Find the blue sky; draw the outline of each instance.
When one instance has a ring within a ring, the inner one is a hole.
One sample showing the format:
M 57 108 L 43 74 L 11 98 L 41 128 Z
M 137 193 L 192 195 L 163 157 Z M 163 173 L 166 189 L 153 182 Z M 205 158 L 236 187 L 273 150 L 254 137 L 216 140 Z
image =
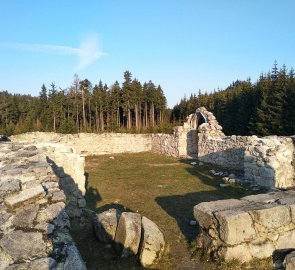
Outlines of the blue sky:
M 268 72 L 276 59 L 279 65 L 286 64 L 288 68 L 295 67 L 295 1 L 291 0 L 178 0 L 107 0 L 103 1 L 77 0 L 39 0 L 0 0 L 0 90 L 6 90 L 15 93 L 38 95 L 43 82 L 48 87 L 52 81 L 62 88 L 70 86 L 76 71 L 81 79 L 88 78 L 94 85 L 100 80 L 110 85 L 116 80 L 122 83 L 124 70 L 128 70 L 142 82 L 150 80 L 162 86 L 170 107 L 174 106 L 184 95 L 189 96 L 192 92 L 197 93 L 199 89 L 210 92 L 218 88 L 226 88 L 233 80 L 250 78 L 255 82 L 261 72 Z

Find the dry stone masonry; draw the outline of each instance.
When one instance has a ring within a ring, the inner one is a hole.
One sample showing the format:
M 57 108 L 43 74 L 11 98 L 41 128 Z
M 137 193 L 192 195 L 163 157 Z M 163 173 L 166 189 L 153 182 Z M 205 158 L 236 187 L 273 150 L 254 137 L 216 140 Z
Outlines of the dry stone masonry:
M 245 178 L 246 178 L 259 185 L 269 188 L 292 188 L 295 186 L 294 177 L 294 168 L 293 163 L 295 150 L 292 138 L 273 136 L 270 136 L 258 139 L 249 146 L 245 152 L 244 161 Z
M 263 194 L 247 196 L 239 200 L 233 199 L 200 203 L 194 207 L 194 215 L 201 228 L 201 233 L 198 237 L 198 244 L 209 254 L 223 258 L 226 260 L 237 259 L 243 262 L 247 262 L 255 258 L 261 259 L 271 257 L 275 250 L 290 249 L 295 249 L 295 191 L 282 191 Z
M 65 209 L 68 201 L 66 196 L 59 186 L 59 179 L 48 162 L 45 154 L 38 150 L 37 146 L 24 144 L 18 144 L 7 142 L 0 142 L 0 270 L 15 270 L 19 269 L 26 270 L 33 269 L 37 270 L 48 269 L 77 269 L 81 270 L 86 269 L 85 265 L 77 249 L 69 231 L 70 227 L 70 222 L 69 217 Z
M 113 133 L 106 133 L 98 134 L 90 133 L 68 134 L 59 134 L 51 132 L 33 132 L 31 133 L 26 133 L 10 137 L 11 140 L 16 142 L 51 143 L 58 143 L 75 149 L 76 153 L 86 155 L 99 155 L 119 153 L 128 153 L 145 152 L 151 150 L 151 136 L 143 134 L 135 134 Z

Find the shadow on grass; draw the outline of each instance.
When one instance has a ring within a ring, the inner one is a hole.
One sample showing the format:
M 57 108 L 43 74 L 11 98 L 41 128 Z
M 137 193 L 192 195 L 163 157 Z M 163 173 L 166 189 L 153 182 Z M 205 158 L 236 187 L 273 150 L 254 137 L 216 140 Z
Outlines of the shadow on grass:
M 113 270 L 117 269 L 128 270 L 141 270 L 146 269 L 139 265 L 136 256 L 132 256 L 127 258 L 122 258 L 118 256 L 118 252 L 115 245 L 106 244 L 98 240 L 95 235 L 91 222 L 87 224 L 82 231 L 78 219 L 73 221 L 72 231 L 73 235 L 78 246 L 82 256 L 86 263 L 88 270 Z M 87 208 L 95 212 L 96 213 L 100 213 L 113 208 L 117 209 L 122 212 L 134 212 L 133 210 L 122 205 L 114 203 L 110 204 L 106 204 L 100 207 L 96 207 L 98 202 L 102 201 L 102 197 L 99 192 L 97 188 L 90 186 L 88 181 L 89 173 L 85 172 L 86 182 L 86 192 L 85 197 L 87 204 Z
M 205 166 L 201 168 L 192 166 L 185 169 L 191 174 L 196 177 L 196 179 L 207 185 L 214 187 L 216 189 L 189 193 L 182 195 L 161 196 L 156 198 L 155 200 L 162 209 L 173 218 L 175 219 L 182 233 L 185 237 L 188 243 L 191 243 L 191 241 L 195 240 L 199 232 L 199 228 L 198 225 L 194 226 L 190 225 L 190 221 L 194 221 L 193 210 L 194 206 L 202 202 L 206 202 L 219 200 L 232 198 L 236 198 L 238 199 L 244 196 L 249 195 L 249 192 L 242 188 L 238 186 L 230 186 L 226 188 L 221 188 L 219 183 L 222 183 L 221 177 L 214 177 L 209 175 L 209 167 Z M 190 164 L 193 160 L 182 160 L 182 162 L 186 164 Z

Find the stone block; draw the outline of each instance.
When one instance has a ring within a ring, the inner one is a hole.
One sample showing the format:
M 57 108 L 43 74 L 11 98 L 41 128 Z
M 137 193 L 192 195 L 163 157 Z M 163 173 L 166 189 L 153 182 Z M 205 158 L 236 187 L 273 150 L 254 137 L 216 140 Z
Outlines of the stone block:
M 253 211 L 252 213 L 254 217 L 255 223 L 258 223 L 269 229 L 273 229 L 274 230 L 280 227 L 286 226 L 291 222 L 291 218 L 289 208 L 288 206 L 280 205 L 272 204 L 274 205 L 269 205 L 265 206 L 265 208 Z
M 39 223 L 46 223 L 51 222 L 61 214 L 65 208 L 65 204 L 63 202 L 59 202 L 54 204 L 49 205 L 44 209 L 40 210 L 37 216 L 36 221 Z
M 234 199 L 231 199 L 227 200 L 220 200 L 209 202 L 204 202 L 194 206 L 194 216 L 197 221 L 201 227 L 208 229 L 211 225 L 213 225 L 215 219 L 213 215 L 215 213 L 219 211 L 227 210 L 237 208 L 242 206 L 246 204 L 245 202 L 238 200 Z
M 140 254 L 139 258 L 141 263 L 143 267 L 148 267 L 152 265 L 158 261 L 164 251 L 165 245 L 164 237 L 163 233 L 159 230 L 158 226 L 153 222 L 145 217 L 142 217 L 142 240 L 140 250 Z
M 136 255 L 138 252 L 141 236 L 141 215 L 136 213 L 128 212 L 124 212 L 121 216 L 118 225 L 115 237 L 115 240 L 118 251 L 120 252 L 122 257 L 126 257 L 132 255 Z
M 39 209 L 39 205 L 38 204 L 36 205 L 30 205 L 18 211 L 15 215 L 13 219 L 13 224 L 15 227 L 24 228 L 29 228 L 33 226 L 33 222 L 35 219 L 37 215 L 37 213 Z
M 37 186 L 29 189 L 23 190 L 17 194 L 7 196 L 4 201 L 5 201 L 6 205 L 7 205 L 11 208 L 16 208 L 24 204 L 29 203 L 34 201 L 38 198 L 44 197 L 45 195 L 45 193 L 43 187 L 40 185 Z
M 270 192 L 272 193 L 259 194 L 246 196 L 241 198 L 241 200 L 244 200 L 250 202 L 256 203 L 260 203 L 264 204 L 273 203 L 277 200 L 283 197 L 284 195 L 284 193 L 280 192 Z
M 12 179 L 10 180 L 3 181 L 1 182 L 0 180 L 0 199 L 11 193 L 17 192 L 20 191 L 21 187 L 21 181 L 18 179 Z
M 271 257 L 275 249 L 274 244 L 270 241 L 266 241 L 268 240 L 258 243 L 251 243 L 248 245 L 249 251 L 253 258 L 255 258 L 262 259 Z
M 256 234 L 253 224 L 252 218 L 250 217 L 249 213 L 239 210 L 225 210 L 227 211 L 222 211 L 215 214 L 216 218 L 218 219 L 219 225 L 219 232 L 221 240 L 230 245 L 237 245 L 246 241 L 251 240 L 255 238 Z
M 64 202 L 65 204 L 66 200 L 66 195 L 65 195 L 63 190 L 60 190 L 52 192 L 51 202 L 55 203 L 56 202 Z
M 14 261 L 23 260 L 30 258 L 32 259 L 35 258 L 47 256 L 46 251 L 46 244 L 43 239 L 42 233 L 36 232 L 26 232 L 18 230 L 9 233 L 3 236 L 3 237 L 0 241 L 0 245 L 2 249 L 12 257 Z
M 284 232 L 280 234 L 276 244 L 276 249 L 282 249 L 295 248 L 295 230 L 292 231 Z
M 231 247 L 223 247 L 219 250 L 218 255 L 224 259 L 225 261 L 229 261 L 235 259 L 239 260 L 241 263 L 248 262 L 252 260 L 252 257 L 247 244 L 243 244 L 239 245 Z

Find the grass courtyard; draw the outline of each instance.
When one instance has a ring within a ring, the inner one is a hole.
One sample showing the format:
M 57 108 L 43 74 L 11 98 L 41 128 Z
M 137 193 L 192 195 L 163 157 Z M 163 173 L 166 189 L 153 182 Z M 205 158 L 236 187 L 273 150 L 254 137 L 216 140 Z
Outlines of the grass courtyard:
M 209 171 L 212 167 L 191 165 L 192 160 L 181 160 L 152 153 L 139 153 L 137 154 L 124 154 L 87 157 L 85 170 L 88 176 L 86 197 L 87 207 L 97 212 L 101 212 L 110 208 L 114 207 L 124 211 L 130 211 L 137 212 L 147 217 L 156 223 L 164 234 L 169 251 L 157 267 L 162 270 L 177 269 L 183 270 L 188 269 L 208 270 L 219 269 L 242 269 L 229 265 L 223 266 L 219 263 L 214 263 L 200 260 L 198 256 L 194 256 L 194 241 L 198 233 L 198 227 L 190 225 L 190 220 L 194 220 L 193 213 L 193 206 L 201 202 L 231 198 L 238 198 L 249 194 L 251 192 L 237 186 L 232 186 L 225 188 L 218 186 L 222 182 L 221 177 L 213 177 Z M 82 235 L 73 235 L 87 265 L 88 269 L 143 269 L 134 258 L 120 259 L 114 253 L 111 247 L 98 242 L 92 232 L 86 232 Z M 251 269 L 268 269 L 261 264 Z

